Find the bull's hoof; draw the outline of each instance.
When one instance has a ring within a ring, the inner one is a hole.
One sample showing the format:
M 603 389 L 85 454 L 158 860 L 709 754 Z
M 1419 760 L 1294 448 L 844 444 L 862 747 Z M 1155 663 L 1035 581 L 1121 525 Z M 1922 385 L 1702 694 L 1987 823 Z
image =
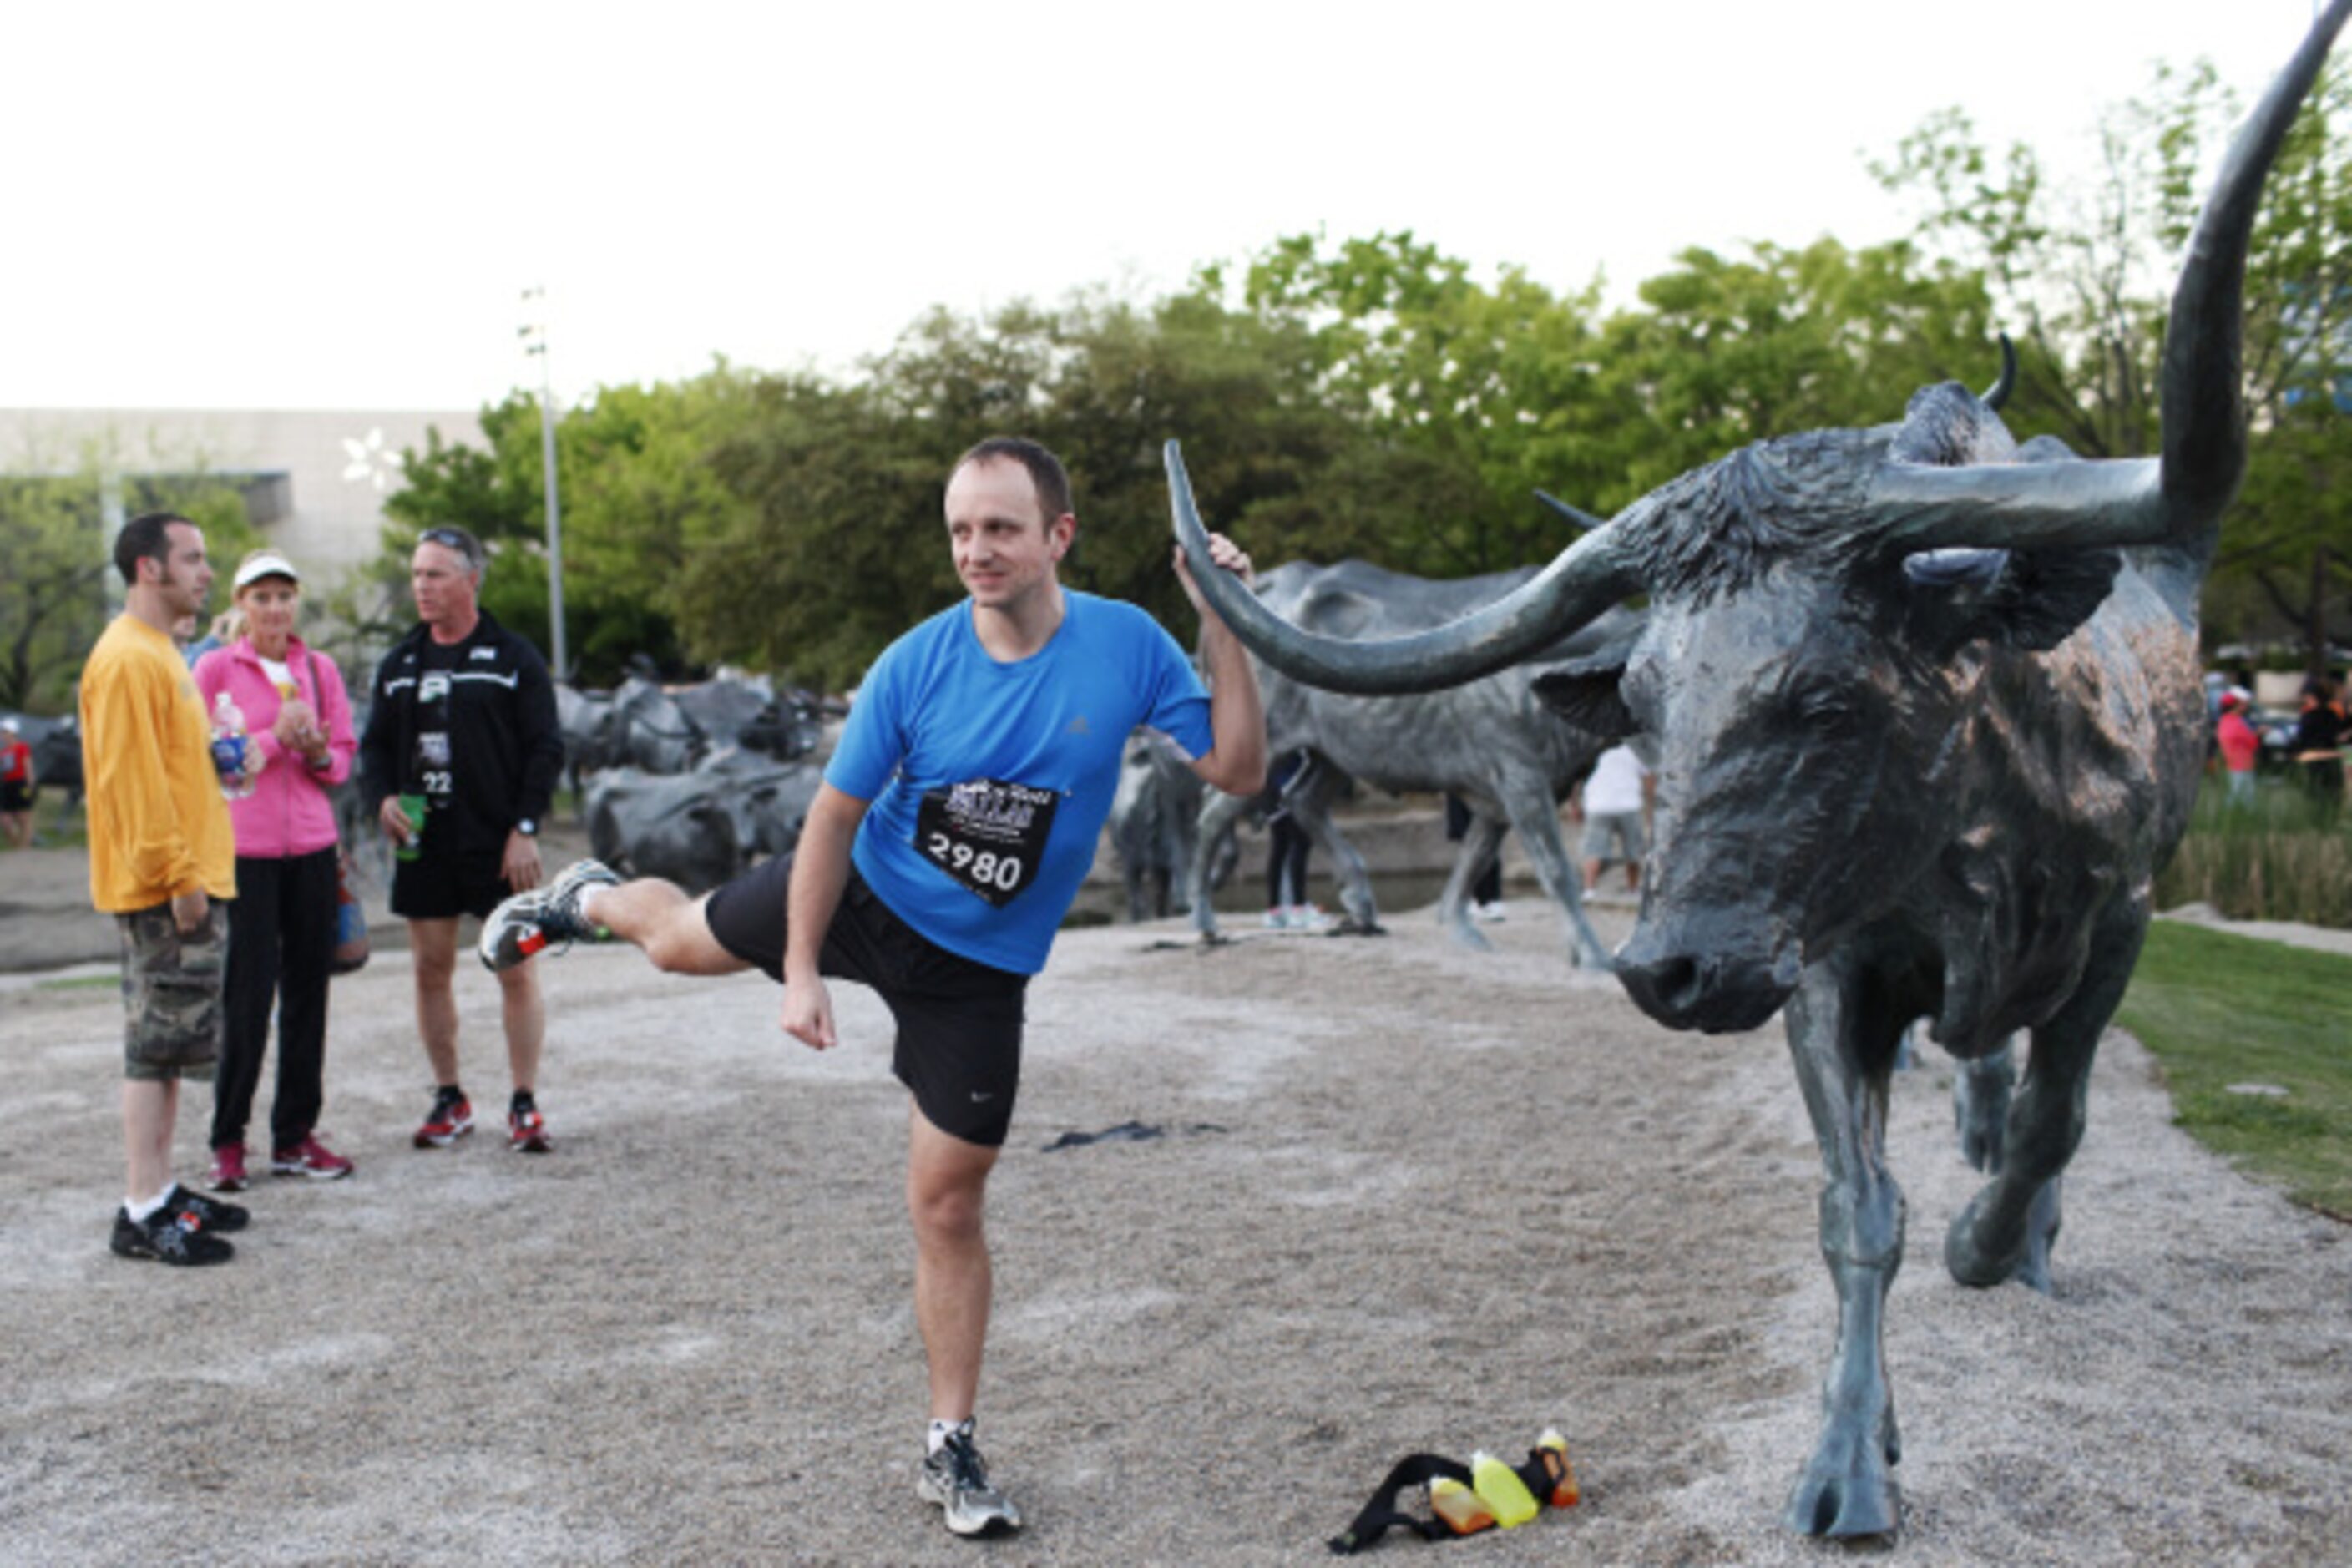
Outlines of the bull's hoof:
M 1834 1464 L 1826 1454 L 1818 1453 L 1799 1479 L 1781 1518 L 1785 1528 L 1801 1534 L 1841 1540 L 1896 1534 L 1900 1528 L 1900 1489 L 1884 1466 L 1875 1461 L 1864 1444 L 1846 1465 Z
M 1457 920 L 1447 924 L 1447 934 L 1454 942 L 1471 951 L 1478 952 L 1489 952 L 1493 951 L 1492 943 L 1478 931 L 1465 921 Z
M 1386 929 L 1376 921 L 1361 921 L 1351 916 L 1337 921 L 1328 934 L 1339 936 L 1383 937 L 1389 934 Z
M 1980 1233 L 1985 1229 L 1979 1217 L 1985 1194 L 1980 1192 L 1953 1221 L 1948 1232 L 1945 1249 L 1947 1268 L 1957 1282 L 1977 1288 L 1991 1288 L 2013 1279 L 2046 1296 L 2053 1291 L 2049 1258 L 2058 1232 L 2060 1213 L 2059 1184 L 2055 1179 L 2044 1184 L 2030 1206 L 2027 1221 L 2011 1237 L 1989 1239 Z
M 2017 1275 L 2024 1260 L 2025 1248 L 2021 1236 L 2010 1245 L 1995 1247 L 1979 1237 L 1979 1212 L 1984 1197 L 1980 1192 L 1952 1222 L 1948 1231 L 1944 1254 L 1948 1270 L 1958 1283 L 1985 1289 L 2003 1284 Z

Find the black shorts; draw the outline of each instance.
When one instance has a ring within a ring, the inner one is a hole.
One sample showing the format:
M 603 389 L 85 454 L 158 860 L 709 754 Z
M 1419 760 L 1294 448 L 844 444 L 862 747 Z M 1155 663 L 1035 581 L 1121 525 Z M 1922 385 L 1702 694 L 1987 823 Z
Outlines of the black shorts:
M 901 921 L 854 870 L 819 954 L 820 973 L 866 984 L 881 997 L 897 1024 L 892 1071 L 908 1088 L 923 1115 L 938 1129 L 972 1143 L 993 1147 L 1004 1142 L 1018 1088 L 1027 976 L 980 963 L 939 947 Z M 775 857 L 712 892 L 704 908 L 709 929 L 725 951 L 781 981 L 785 938 L 785 902 L 793 857 Z
M 28 784 L 23 780 L 0 780 L 0 813 L 18 813 L 32 810 L 32 796 Z
M 412 860 L 395 860 L 390 903 L 393 913 L 412 920 L 452 918 L 466 914 L 484 919 L 513 891 L 504 876 L 502 853 L 426 856 Z

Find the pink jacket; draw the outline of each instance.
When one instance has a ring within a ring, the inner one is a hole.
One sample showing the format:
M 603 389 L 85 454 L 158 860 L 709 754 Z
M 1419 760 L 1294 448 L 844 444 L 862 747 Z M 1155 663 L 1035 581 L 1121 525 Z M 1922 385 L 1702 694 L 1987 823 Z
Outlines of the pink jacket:
M 279 858 L 315 852 L 337 844 L 338 833 L 330 790 L 349 777 L 357 744 L 349 699 L 340 672 L 331 658 L 312 654 L 299 637 L 292 637 L 286 661 L 299 694 L 317 711 L 329 737 L 329 765 L 313 770 L 299 752 L 284 750 L 271 732 L 282 700 L 248 638 L 205 654 L 194 667 L 194 677 L 209 716 L 222 689 L 228 691 L 265 763 L 253 795 L 229 803 L 239 858 Z

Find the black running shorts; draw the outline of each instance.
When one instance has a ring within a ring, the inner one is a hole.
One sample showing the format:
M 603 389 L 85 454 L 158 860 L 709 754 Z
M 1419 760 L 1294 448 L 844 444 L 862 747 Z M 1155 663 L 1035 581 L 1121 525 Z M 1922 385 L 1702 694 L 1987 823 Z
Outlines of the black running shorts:
M 883 999 L 898 1026 L 892 1067 L 927 1120 L 941 1131 L 975 1144 L 999 1147 L 1005 1140 L 1018 1088 L 1027 976 L 980 963 L 939 947 L 899 919 L 854 870 L 819 954 L 820 973 L 866 984 Z M 708 928 L 725 951 L 781 981 L 785 941 L 785 904 L 793 858 L 787 853 L 764 862 L 711 893 L 704 907 Z
M 394 914 L 412 920 L 453 918 L 467 914 L 483 920 L 513 891 L 505 878 L 502 853 L 436 856 L 427 854 L 411 861 L 396 859 L 389 905 Z

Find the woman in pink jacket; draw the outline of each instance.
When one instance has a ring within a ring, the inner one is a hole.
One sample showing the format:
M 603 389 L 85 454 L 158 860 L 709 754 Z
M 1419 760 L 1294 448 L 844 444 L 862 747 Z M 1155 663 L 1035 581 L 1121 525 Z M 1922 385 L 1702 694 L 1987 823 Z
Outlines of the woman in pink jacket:
M 266 548 L 247 554 L 234 575 L 234 595 L 247 629 L 236 642 L 204 655 L 193 672 L 209 713 L 225 690 L 236 704 L 263 763 L 252 795 L 230 802 L 236 841 L 237 897 L 229 907 L 225 1037 L 215 1077 L 211 1187 L 223 1192 L 247 1186 L 246 1133 L 275 1001 L 279 1018 L 278 1081 L 271 1116 L 272 1170 L 277 1175 L 331 1179 L 349 1175 L 353 1166 L 318 1139 L 330 966 L 335 941 L 338 893 L 338 831 L 330 790 L 348 777 L 357 746 L 348 696 L 335 662 L 312 652 L 293 631 L 299 603 L 299 574 L 281 553 Z

